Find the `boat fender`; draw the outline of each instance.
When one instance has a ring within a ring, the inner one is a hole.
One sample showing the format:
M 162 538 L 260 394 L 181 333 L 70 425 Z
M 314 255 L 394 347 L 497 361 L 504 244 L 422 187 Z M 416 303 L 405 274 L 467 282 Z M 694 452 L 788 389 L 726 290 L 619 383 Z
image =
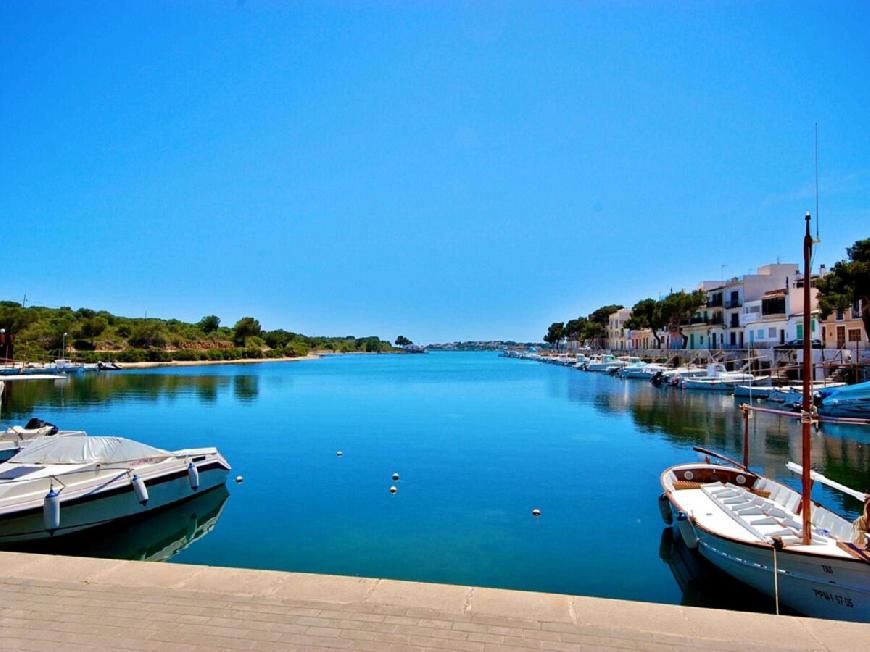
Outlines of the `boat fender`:
M 188 475 L 191 488 L 195 491 L 199 488 L 199 474 L 198 470 L 196 466 L 192 461 L 188 465 Z
M 59 492 L 52 487 L 44 499 L 43 510 L 43 517 L 45 529 L 52 532 L 58 529 L 60 525 L 60 503 Z
M 673 516 L 669 500 L 666 494 L 662 493 L 658 498 L 658 502 L 661 516 L 665 524 L 671 525 L 673 521 Z
M 131 481 L 137 501 L 142 505 L 146 505 L 149 499 L 148 491 L 146 486 L 144 480 L 134 473 Z
M 699 541 L 687 514 L 684 512 L 679 512 L 677 515 L 677 525 L 681 536 L 687 548 L 693 550 L 697 548 L 699 544 Z

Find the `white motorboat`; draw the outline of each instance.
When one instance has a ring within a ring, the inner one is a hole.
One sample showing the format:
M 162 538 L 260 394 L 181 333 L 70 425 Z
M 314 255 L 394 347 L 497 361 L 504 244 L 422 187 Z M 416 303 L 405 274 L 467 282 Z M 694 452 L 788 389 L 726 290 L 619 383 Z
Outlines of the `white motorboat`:
M 704 376 L 682 379 L 682 389 L 728 392 L 732 392 L 737 385 L 750 384 L 762 384 L 761 379 L 757 379 L 750 373 L 728 371 L 722 363 L 714 363 L 707 366 L 707 372 Z
M 649 364 L 644 362 L 639 357 L 628 357 L 623 360 L 625 364 L 615 373 L 622 378 L 639 377 L 642 370 Z
M 72 435 L 87 436 L 84 431 L 66 431 L 60 430 L 54 425 L 36 418 L 32 418 L 23 426 L 13 426 L 0 433 L 0 462 L 6 461 L 17 454 L 33 441 L 39 438 L 52 436 L 57 437 Z
M 738 385 L 734 387 L 734 396 L 740 398 L 748 398 L 752 399 L 756 398 L 761 399 L 765 399 L 769 398 L 770 394 L 774 392 L 776 388 L 770 385 L 746 384 L 748 385 Z
M 592 372 L 606 372 L 619 365 L 615 356 L 611 354 L 604 354 L 595 359 L 591 360 L 586 366 L 586 370 Z
M 190 449 L 167 451 L 119 437 L 96 437 L 71 435 L 63 437 L 45 437 L 35 440 L 24 450 L 0 466 L 0 543 L 20 542 L 55 537 L 138 515 L 181 501 L 224 483 L 231 467 L 215 448 Z

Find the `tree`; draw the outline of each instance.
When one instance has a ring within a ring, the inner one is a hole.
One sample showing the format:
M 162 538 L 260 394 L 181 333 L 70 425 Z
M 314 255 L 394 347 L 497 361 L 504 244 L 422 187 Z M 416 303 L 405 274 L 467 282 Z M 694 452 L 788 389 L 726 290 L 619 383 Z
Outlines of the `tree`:
M 235 323 L 233 334 L 233 342 L 238 346 L 244 346 L 247 337 L 258 337 L 262 332 L 259 321 L 252 317 L 244 317 Z
M 76 336 L 89 340 L 93 344 L 94 339 L 103 333 L 108 326 L 108 321 L 103 317 L 96 316 L 85 320 L 80 325 L 77 330 Z
M 565 324 L 564 335 L 570 340 L 581 342 L 585 339 L 586 329 L 588 321 L 586 317 L 578 317 L 578 318 L 570 320 Z
M 167 340 L 163 322 L 156 319 L 149 319 L 147 320 L 139 320 L 133 327 L 129 339 L 130 344 L 135 347 L 147 348 L 152 347 L 165 347 Z
M 543 340 L 553 346 L 557 346 L 565 336 L 565 326 L 564 322 L 553 322 L 550 326 Z
M 408 346 L 414 343 L 409 339 L 403 335 L 399 335 L 395 341 L 396 346 Z
M 651 329 L 657 348 L 660 344 L 660 340 L 658 331 L 668 324 L 662 313 L 660 302 L 650 298 L 646 298 L 636 303 L 632 309 L 632 316 L 625 324 L 627 328 L 634 329 L 642 329 L 647 328 Z
M 848 260 L 836 262 L 830 273 L 818 280 L 816 286 L 819 292 L 819 307 L 822 318 L 826 318 L 834 311 L 847 308 L 859 301 L 862 301 L 861 316 L 866 334 L 870 332 L 870 238 L 856 241 L 854 245 L 847 249 Z
M 221 320 L 217 315 L 206 315 L 196 325 L 205 333 L 210 333 L 215 331 L 219 328 Z
M 282 349 L 295 337 L 295 333 L 294 333 L 281 329 L 263 332 L 262 337 L 270 349 Z
M 667 326 L 670 330 L 682 333 L 681 322 L 689 318 L 701 307 L 706 304 L 706 293 L 702 290 L 697 290 L 693 292 L 686 292 L 682 290 L 678 292 L 672 292 L 659 302 L 661 317 L 664 322 L 663 326 Z M 687 341 L 684 337 L 683 348 L 687 347 Z
M 606 329 L 609 317 L 612 313 L 623 308 L 622 304 L 611 304 L 599 308 L 591 313 L 588 318 L 590 321 L 598 323 Z

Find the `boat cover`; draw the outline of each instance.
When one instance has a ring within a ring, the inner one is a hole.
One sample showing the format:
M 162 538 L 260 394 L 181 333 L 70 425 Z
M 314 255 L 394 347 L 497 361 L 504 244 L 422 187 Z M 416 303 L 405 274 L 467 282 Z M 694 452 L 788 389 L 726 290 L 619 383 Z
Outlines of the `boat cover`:
M 59 438 L 55 437 L 42 437 L 34 440 L 21 452 L 9 460 L 9 463 L 50 465 L 59 464 L 116 463 L 155 457 L 164 457 L 170 454 L 167 451 L 121 437 L 99 436 L 84 436 L 72 435 Z

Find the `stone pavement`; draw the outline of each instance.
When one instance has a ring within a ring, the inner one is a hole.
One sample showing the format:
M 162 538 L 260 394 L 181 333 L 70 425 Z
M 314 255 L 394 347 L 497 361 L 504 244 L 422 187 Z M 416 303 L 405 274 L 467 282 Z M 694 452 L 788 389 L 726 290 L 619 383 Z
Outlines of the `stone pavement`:
M 603 650 L 616 649 L 664 651 L 687 650 L 870 650 L 870 625 L 592 598 L 504 590 L 347 577 L 222 568 L 166 563 L 138 562 L 0 552 L 0 649 L 31 650 L 276 650 L 299 649 L 422 650 Z

